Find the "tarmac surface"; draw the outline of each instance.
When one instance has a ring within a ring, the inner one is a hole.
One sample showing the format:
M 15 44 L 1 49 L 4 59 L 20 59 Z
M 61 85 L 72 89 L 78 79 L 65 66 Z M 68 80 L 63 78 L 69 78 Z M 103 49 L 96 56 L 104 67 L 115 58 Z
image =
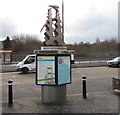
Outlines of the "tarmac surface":
M 14 101 L 14 105 L 12 107 L 8 107 L 8 104 L 4 102 L 3 103 L 3 112 L 6 113 L 118 113 L 118 107 L 117 98 L 118 98 L 117 96 L 112 94 L 111 91 L 103 91 L 102 93 L 96 92 L 92 93 L 94 94 L 89 94 L 88 98 L 83 100 L 81 94 L 77 95 L 75 95 L 67 96 L 67 100 L 65 104 L 44 104 L 40 102 L 40 98 L 36 98 L 30 99 L 20 100 Z M 109 95 L 111 96 L 106 96 Z
M 16 114 L 17 113 L 23 114 L 24 113 L 40 114 L 46 113 L 50 114 L 57 113 L 67 113 L 69 114 L 78 113 L 81 115 L 83 115 L 87 113 L 98 115 L 97 113 L 104 115 L 104 114 L 113 115 L 118 115 L 118 113 L 120 113 L 119 103 L 120 97 L 113 92 L 112 89 L 112 77 L 114 76 L 118 76 L 118 68 L 109 68 L 105 66 L 103 67 L 95 67 L 77 68 L 73 68 L 72 71 L 72 84 L 68 84 L 67 87 L 67 91 L 66 102 L 61 104 L 45 104 L 41 102 L 41 90 L 40 86 L 35 85 L 35 73 L 23 74 L 16 72 L 12 72 L 2 73 L 2 85 L 3 83 L 2 87 L 2 111 L 5 115 L 6 112 L 7 114 L 12 113 Z M 14 87 L 14 98 L 13 102 L 14 102 L 13 106 L 8 106 L 7 97 L 7 83 L 6 83 L 9 78 L 14 80 L 13 89 Z M 87 99 L 83 99 L 82 92 L 82 84 L 81 75 L 85 75 L 88 77 L 87 80 Z

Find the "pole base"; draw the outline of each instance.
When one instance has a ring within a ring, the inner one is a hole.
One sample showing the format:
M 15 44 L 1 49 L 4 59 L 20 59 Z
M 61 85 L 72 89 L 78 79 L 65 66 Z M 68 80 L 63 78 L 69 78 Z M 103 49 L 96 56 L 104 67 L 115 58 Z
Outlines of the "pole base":
M 66 101 L 66 85 L 56 86 L 52 86 L 42 85 L 41 88 L 41 101 L 44 103 L 49 103 L 47 104 L 56 103 L 65 103 Z

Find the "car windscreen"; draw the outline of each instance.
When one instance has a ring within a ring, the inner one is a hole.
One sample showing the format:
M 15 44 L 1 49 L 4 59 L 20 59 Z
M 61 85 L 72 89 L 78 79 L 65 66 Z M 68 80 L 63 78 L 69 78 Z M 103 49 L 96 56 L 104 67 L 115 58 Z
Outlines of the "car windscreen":
M 117 57 L 112 60 L 116 61 L 120 60 L 120 57 Z

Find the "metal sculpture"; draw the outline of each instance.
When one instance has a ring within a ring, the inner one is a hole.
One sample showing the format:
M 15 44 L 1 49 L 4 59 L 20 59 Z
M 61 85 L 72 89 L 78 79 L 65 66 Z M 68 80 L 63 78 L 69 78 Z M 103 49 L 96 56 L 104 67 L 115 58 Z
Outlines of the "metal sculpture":
M 60 16 L 59 11 L 59 7 L 55 5 L 49 5 L 48 14 L 46 23 L 44 25 L 41 30 L 42 31 L 44 27 L 46 28 L 45 31 L 47 31 L 43 34 L 45 35 L 44 40 L 45 38 L 44 45 L 47 46 L 63 46 L 65 44 L 63 40 L 62 29 L 60 17 L 59 14 Z M 53 19 L 52 14 L 52 9 L 56 10 L 55 11 L 55 16 Z

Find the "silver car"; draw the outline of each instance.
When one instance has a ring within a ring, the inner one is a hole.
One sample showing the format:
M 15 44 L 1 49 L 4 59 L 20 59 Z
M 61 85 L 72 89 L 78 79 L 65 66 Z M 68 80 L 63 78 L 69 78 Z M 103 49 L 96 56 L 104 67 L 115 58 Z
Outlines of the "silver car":
M 112 60 L 108 61 L 107 60 L 107 65 L 110 67 L 120 67 L 120 57 L 117 57 Z

